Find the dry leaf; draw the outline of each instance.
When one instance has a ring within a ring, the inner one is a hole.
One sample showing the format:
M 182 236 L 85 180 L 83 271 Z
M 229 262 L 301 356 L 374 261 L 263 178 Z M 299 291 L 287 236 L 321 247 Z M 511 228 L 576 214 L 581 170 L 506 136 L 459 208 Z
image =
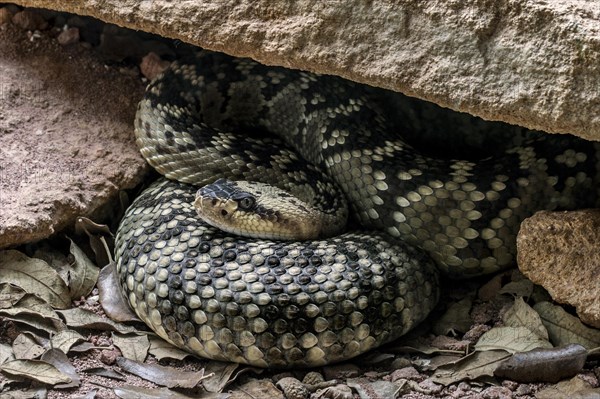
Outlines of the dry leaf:
M 127 380 L 126 379 L 125 375 L 115 370 L 107 368 L 101 367 L 92 367 L 94 368 L 89 368 L 82 370 L 83 373 L 100 376 L 107 378 L 123 381 Z
M 93 389 L 89 391 L 84 395 L 76 396 L 75 396 L 71 399 L 95 399 L 98 391 L 97 389 Z
M 275 386 L 270 379 L 263 379 L 261 380 L 253 379 L 232 391 L 229 399 L 244 399 L 257 398 L 280 399 L 285 399 L 284 395 Z
M 511 353 L 524 352 L 537 348 L 553 348 L 551 343 L 542 339 L 528 328 L 522 327 L 494 327 L 482 335 L 475 346 L 475 350 L 481 351 L 494 350 L 504 350 Z
M 75 345 L 70 348 L 69 352 L 81 353 L 91 351 L 89 350 L 96 349 L 109 349 L 111 348 L 107 346 L 105 347 L 93 345 L 92 343 L 86 341 Z
M 576 399 L 593 399 L 600 398 L 600 388 L 594 388 L 587 382 L 576 376 L 567 381 L 562 381 L 555 385 L 546 388 L 540 391 L 535 394 L 536 399 L 561 399 L 565 398 Z
M 524 297 L 528 298 L 532 295 L 534 285 L 530 280 L 526 279 L 522 279 L 522 280 L 510 282 L 505 285 L 499 292 L 499 294 L 509 294 L 515 297 Z
M 0 343 L 0 365 L 3 364 L 8 361 L 16 359 L 15 358 L 15 357 L 11 346 L 6 344 Z
M 58 322 L 61 326 L 63 324 L 61 319 L 53 308 L 44 300 L 32 294 L 27 294 L 18 301 L 12 309 L 0 310 L 0 312 L 4 312 L 4 314 L 15 314 L 25 312 L 34 315 L 38 315 L 43 318 Z M 18 308 L 18 312 L 14 310 Z
M 0 313 L 6 320 L 10 320 L 17 323 L 23 324 L 29 327 L 39 330 L 45 331 L 50 334 L 55 334 L 64 329 L 67 327 L 60 321 L 56 321 L 43 318 L 38 315 L 33 314 L 29 314 L 25 311 L 18 312 L 17 314 L 13 315 L 2 314 L 3 310 Z
M 70 241 L 70 253 L 73 255 L 74 261 L 71 266 L 69 276 L 69 286 L 71 298 L 76 299 L 87 296 L 92 290 L 96 284 L 99 273 L 99 269 L 73 241 L 69 239 Z
M 600 330 L 587 327 L 576 317 L 569 314 L 561 307 L 547 302 L 541 302 L 533 306 L 540 315 L 542 322 L 548 331 L 551 342 L 556 346 L 563 346 L 572 343 L 578 343 L 590 350 L 591 349 L 600 346 Z
M 17 322 L 26 324 L 34 328 L 43 330 L 49 333 L 55 333 L 66 328 L 59 316 L 45 301 L 40 298 L 30 294 L 26 294 L 17 302 L 15 306 L 9 309 L 0 309 L 0 315 Z
M 150 344 L 149 353 L 151 354 L 159 360 L 165 359 L 172 359 L 181 360 L 189 356 L 193 356 L 191 354 L 178 348 L 167 342 L 161 338 L 153 335 L 148 336 Z
M 115 333 L 112 333 L 112 340 L 114 345 L 118 347 L 124 357 L 138 362 L 142 362 L 146 359 L 150 345 L 147 335 L 139 335 L 127 336 Z
M 448 386 L 456 382 L 467 380 L 472 380 L 486 376 L 493 376 L 493 373 L 500 363 L 512 355 L 504 350 L 491 350 L 489 351 L 476 351 L 466 356 L 454 363 L 450 363 L 439 367 L 431 378 L 432 382 Z
M 0 280 L 20 287 L 26 291 L 43 299 L 56 309 L 64 309 L 69 307 L 71 302 L 68 287 L 56 271 L 52 268 L 43 260 L 28 257 L 24 254 L 15 250 L 8 250 L 4 251 L 0 251 Z
M 57 312 L 64 317 L 67 325 L 76 328 L 85 328 L 101 330 L 106 330 L 117 331 L 123 333 L 129 333 L 137 331 L 134 327 L 124 325 L 124 324 L 114 322 L 110 319 L 99 316 L 91 311 L 79 308 L 73 308 L 71 309 L 61 310 Z
M 209 361 L 204 371 L 207 377 L 203 382 L 203 387 L 209 392 L 222 392 L 225 386 L 234 380 L 236 377 L 232 377 L 234 373 L 240 365 L 235 363 L 229 363 L 214 361 Z
M 139 387 L 128 385 L 127 385 L 114 388 L 114 392 L 119 398 L 126 399 L 227 399 L 231 396 L 228 394 L 216 394 L 208 393 L 200 395 L 189 396 L 166 388 L 155 389 L 157 388 L 151 388 L 153 389 Z
M 137 362 L 120 356 L 117 360 L 117 364 L 124 370 L 139 377 L 152 382 L 156 384 L 170 388 L 195 388 L 205 378 L 203 370 L 196 372 L 188 372 L 179 370 L 175 368 L 163 366 L 156 364 L 146 364 Z
M 72 347 L 78 343 L 85 341 L 84 337 L 76 331 L 67 329 L 59 332 L 51 337 L 50 342 L 50 347 L 61 350 L 64 353 L 68 353 Z
M 515 299 L 515 301 L 512 307 L 506 311 L 502 318 L 506 327 L 524 327 L 529 329 L 542 339 L 547 341 L 549 339 L 547 330 L 543 324 L 539 314 L 520 297 Z
M 47 389 L 44 387 L 40 387 L 38 388 L 34 388 L 22 390 L 9 391 L 5 391 L 0 394 L 0 399 L 38 399 L 47 397 Z
M 116 266 L 113 261 L 111 262 L 100 270 L 97 286 L 99 291 L 100 303 L 107 316 L 113 320 L 118 322 L 139 321 L 139 320 L 135 314 L 130 308 L 124 299 L 120 289 L 120 284 L 116 272 Z
M 578 373 L 582 370 L 587 357 L 587 350 L 582 346 L 578 344 L 572 344 L 565 347 L 545 349 L 537 349 L 521 353 L 517 353 L 499 365 L 494 374 L 499 377 L 506 378 L 520 382 L 557 382 L 565 378 L 571 377 Z
M 65 353 L 58 349 L 52 348 L 45 352 L 42 357 L 41 360 L 53 365 L 55 367 L 61 372 L 71 378 L 71 382 L 64 384 L 59 384 L 54 386 L 54 388 L 62 389 L 67 388 L 72 388 L 80 386 L 80 379 L 75 368 L 71 363 Z
M 90 245 L 96 257 L 96 263 L 99 267 L 103 267 L 112 261 L 112 250 L 114 247 L 114 239 L 109 227 L 106 225 L 96 223 L 85 217 L 78 217 L 75 224 L 75 230 L 77 234 L 85 233 L 88 236 Z
M 52 385 L 71 382 L 71 378 L 57 369 L 56 367 L 46 362 L 39 360 L 20 360 L 18 359 L 4 363 L 0 367 L 1 371 L 12 376 L 20 377 L 33 380 L 47 384 Z
M 16 359 L 34 359 L 39 357 L 44 352 L 44 348 L 38 344 L 34 338 L 28 333 L 22 333 L 17 336 L 14 340 L 12 344 L 12 349 Z
M 311 399 L 353 399 L 354 397 L 352 389 L 348 386 L 343 384 L 336 384 L 336 385 L 328 387 L 318 390 L 312 395 L 311 394 Z
M 9 309 L 15 305 L 26 293 L 22 288 L 6 283 L 0 283 L 0 309 Z
M 347 385 L 357 391 L 361 399 L 374 399 L 395 398 L 400 393 L 408 393 L 406 392 L 401 392 L 402 386 L 399 384 L 389 381 L 380 380 L 372 381 L 366 378 L 347 379 Z
M 455 332 L 461 332 L 463 333 L 469 330 L 473 322 L 470 316 L 471 306 L 472 308 L 472 302 L 470 298 L 464 298 L 458 302 L 451 304 L 443 316 L 438 319 L 433 328 L 434 334 L 441 335 L 446 335 L 451 331 L 455 336 Z

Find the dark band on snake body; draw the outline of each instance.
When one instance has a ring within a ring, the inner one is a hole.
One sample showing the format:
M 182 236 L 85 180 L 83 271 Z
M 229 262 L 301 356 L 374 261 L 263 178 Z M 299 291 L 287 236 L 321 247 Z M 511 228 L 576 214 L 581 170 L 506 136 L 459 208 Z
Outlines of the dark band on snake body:
M 167 177 L 200 186 L 221 177 L 230 179 L 284 181 L 300 186 L 314 179 L 300 168 L 306 163 L 282 146 L 279 139 L 260 135 L 265 132 L 277 134 L 315 166 L 314 175 L 320 167 L 345 193 L 355 217 L 367 228 L 379 230 L 425 250 L 445 273 L 457 277 L 489 273 L 514 264 L 515 239 L 520 221 L 537 210 L 589 206 L 596 197 L 598 145 L 569 136 L 542 136 L 505 151 L 500 157 L 474 161 L 432 158 L 410 146 L 396 129 L 391 131 L 369 90 L 338 78 L 262 66 L 254 62 L 203 52 L 193 60 L 175 64 L 149 87 L 136 116 L 136 139 L 149 163 Z M 118 232 L 116 254 L 124 290 L 134 310 L 162 336 L 203 356 L 269 366 L 315 365 L 345 359 L 393 338 L 425 317 L 437 297 L 435 274 L 426 258 L 384 236 L 371 233 L 352 234 L 317 244 L 310 257 L 280 255 L 276 252 L 300 254 L 304 244 L 270 243 L 272 253 L 256 255 L 264 263 L 256 264 L 250 250 L 261 241 L 234 241 L 194 222 L 184 202 L 190 193 L 181 184 L 161 182 L 142 195 L 131 207 Z M 348 260 L 356 250 L 366 254 L 359 275 L 354 268 L 361 262 Z M 262 131 L 258 136 L 234 135 L 227 131 Z M 268 327 L 253 332 L 252 322 Z M 319 251 L 319 265 L 308 262 Z M 373 269 L 382 271 L 382 278 L 372 277 Z M 337 199 L 320 198 L 333 207 Z M 313 266 L 314 274 L 304 271 L 303 266 Z M 244 280 L 248 268 L 252 281 Z M 272 143 L 278 150 L 265 150 Z M 200 234 L 187 230 L 193 225 Z M 352 240 L 351 249 L 343 240 Z

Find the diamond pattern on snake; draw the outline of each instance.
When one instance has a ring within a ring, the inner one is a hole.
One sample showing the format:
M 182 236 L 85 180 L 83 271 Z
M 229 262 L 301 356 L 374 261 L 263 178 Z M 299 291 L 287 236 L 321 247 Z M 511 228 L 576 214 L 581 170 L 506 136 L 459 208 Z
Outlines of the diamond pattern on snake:
M 515 237 L 522 219 L 541 209 L 568 209 L 592 205 L 597 196 L 599 145 L 566 135 L 528 135 L 499 154 L 471 161 L 433 156 L 405 139 L 412 113 L 392 128 L 390 112 L 375 97 L 376 90 L 335 77 L 260 65 L 256 62 L 203 51 L 192 57 L 178 61 L 151 83 L 139 105 L 135 121 L 136 140 L 144 157 L 163 177 L 149 187 L 132 203 L 119 227 L 116 242 L 117 269 L 122 290 L 134 312 L 162 338 L 201 357 L 275 368 L 310 367 L 346 360 L 397 338 L 423 321 L 439 299 L 439 272 L 458 279 L 488 273 L 515 265 Z M 286 228 L 263 236 L 267 229 Z

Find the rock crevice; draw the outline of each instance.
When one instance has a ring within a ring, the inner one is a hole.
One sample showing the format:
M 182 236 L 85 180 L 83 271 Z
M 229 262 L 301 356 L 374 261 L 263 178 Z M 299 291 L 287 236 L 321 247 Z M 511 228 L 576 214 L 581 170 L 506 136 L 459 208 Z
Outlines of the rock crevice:
M 311 0 L 280 2 L 265 0 L 173 2 L 165 0 L 149 1 L 133 0 L 86 0 L 75 2 L 57 2 L 46 0 L 16 0 L 21 5 L 47 8 L 91 16 L 122 26 L 147 31 L 232 55 L 250 57 L 263 63 L 338 75 L 356 81 L 397 91 L 490 120 L 498 120 L 548 132 L 571 133 L 590 139 L 600 139 L 600 91 L 597 86 L 600 73 L 600 7 L 597 3 L 572 0 L 559 2 L 507 0 L 435 1 L 406 0 L 401 2 L 322 2 Z

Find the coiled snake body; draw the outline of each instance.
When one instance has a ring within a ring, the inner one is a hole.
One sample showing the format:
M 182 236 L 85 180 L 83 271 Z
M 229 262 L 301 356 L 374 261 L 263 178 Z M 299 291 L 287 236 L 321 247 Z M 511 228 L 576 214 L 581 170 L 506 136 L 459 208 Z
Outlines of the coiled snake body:
M 413 149 L 398 131 L 389 131 L 385 115 L 371 99 L 371 91 L 338 78 L 262 66 L 255 62 L 202 52 L 191 61 L 175 62 L 162 76 L 150 84 L 136 116 L 136 139 L 146 160 L 167 178 L 156 182 L 131 204 L 118 230 L 116 246 L 117 267 L 124 294 L 139 317 L 166 340 L 204 357 L 268 367 L 314 366 L 348 359 L 400 336 L 424 319 L 439 299 L 437 269 L 451 276 L 461 277 L 497 271 L 514 263 L 516 233 L 521 220 L 539 209 L 571 208 L 586 205 L 595 195 L 598 146 L 569 136 L 538 138 L 506 150 L 500 157 L 474 161 L 435 159 Z M 304 160 L 323 170 L 343 190 L 354 218 L 364 227 L 378 232 L 352 232 L 324 240 L 291 242 L 233 237 L 199 221 L 191 204 L 197 187 L 222 178 L 311 186 L 313 173 Z M 302 157 L 287 149 L 292 146 Z

